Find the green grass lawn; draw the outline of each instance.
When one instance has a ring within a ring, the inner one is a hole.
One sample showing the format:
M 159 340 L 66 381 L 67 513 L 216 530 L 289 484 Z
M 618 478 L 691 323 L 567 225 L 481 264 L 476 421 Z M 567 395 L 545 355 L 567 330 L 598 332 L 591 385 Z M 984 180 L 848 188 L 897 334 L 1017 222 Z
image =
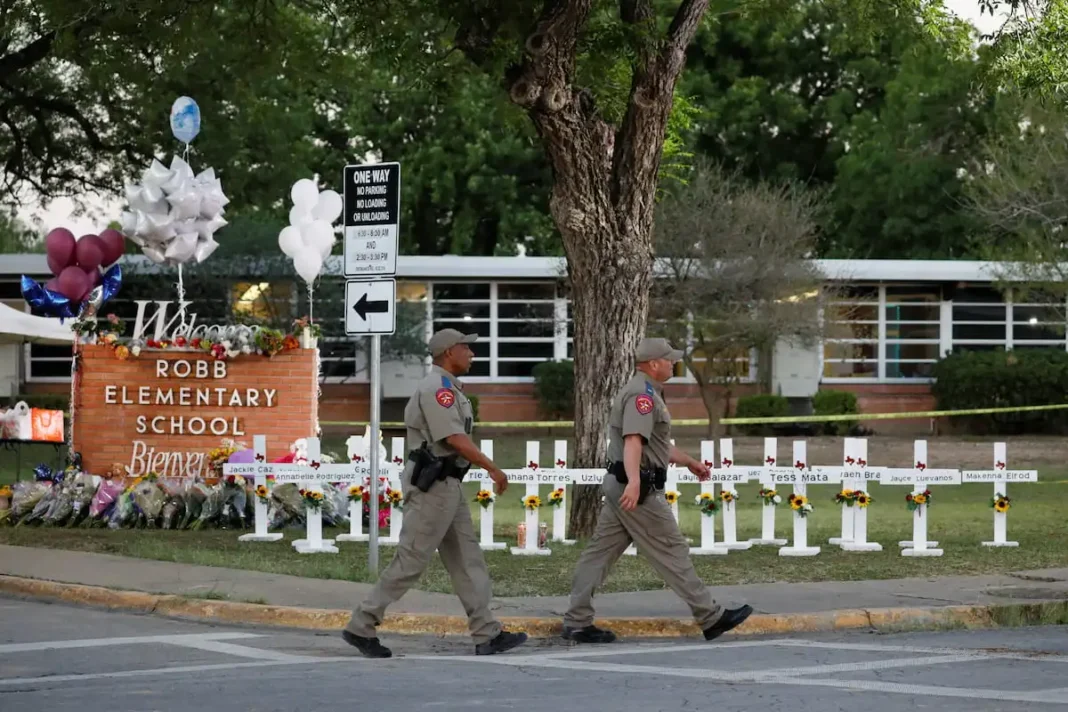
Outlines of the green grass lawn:
M 911 539 L 911 515 L 903 504 L 908 487 L 872 487 L 875 502 L 869 511 L 869 540 L 884 544 L 883 553 L 848 553 L 826 544 L 827 538 L 839 534 L 840 514 L 832 500 L 836 487 L 810 486 L 809 495 L 817 510 L 809 518 L 809 543 L 824 547 L 819 556 L 799 559 L 779 557 L 773 546 L 733 552 L 728 557 L 694 557 L 699 574 L 709 585 L 875 579 L 992 573 L 1068 565 L 1068 484 L 1042 482 L 1012 486 L 1013 506 L 1009 515 L 1009 538 L 1020 542 L 1019 549 L 988 549 L 979 543 L 992 538 L 992 511 L 986 503 L 992 492 L 990 484 L 935 488 L 927 534 L 946 551 L 942 558 L 913 559 L 901 557 L 897 541 Z M 275 543 L 238 543 L 238 531 L 112 531 L 0 527 L 0 543 L 111 553 L 141 558 L 237 568 L 318 578 L 368 580 L 366 544 L 342 544 L 340 555 L 298 555 L 289 545 L 303 530 L 287 530 L 286 541 Z M 515 557 L 506 552 L 486 552 L 497 596 L 567 594 L 576 561 L 584 543 L 573 546 L 554 546 L 550 557 Z M 642 557 L 622 557 L 606 582 L 603 591 L 659 590 L 664 584 Z M 523 515 L 519 502 L 524 487 L 513 485 L 496 505 L 496 540 L 515 545 L 517 524 Z M 743 540 L 760 534 L 760 506 L 756 496 L 758 484 L 742 485 L 738 507 L 738 537 Z M 700 515 L 692 504 L 697 485 L 681 486 L 680 517 L 683 532 L 699 541 Z M 451 592 L 447 574 L 436 558 L 418 587 L 428 591 Z M 777 516 L 777 535 L 791 537 L 790 514 L 784 505 Z M 392 551 L 384 546 L 380 564 L 387 565 Z M 468 495 L 472 500 L 478 485 L 468 484 Z M 471 504 L 477 532 L 478 507 Z M 542 517 L 551 522 L 551 510 L 545 508 Z M 721 518 L 717 518 L 717 537 L 721 539 Z M 1044 470 L 1041 476 L 1053 479 L 1055 474 Z M 542 487 L 543 500 L 551 488 Z

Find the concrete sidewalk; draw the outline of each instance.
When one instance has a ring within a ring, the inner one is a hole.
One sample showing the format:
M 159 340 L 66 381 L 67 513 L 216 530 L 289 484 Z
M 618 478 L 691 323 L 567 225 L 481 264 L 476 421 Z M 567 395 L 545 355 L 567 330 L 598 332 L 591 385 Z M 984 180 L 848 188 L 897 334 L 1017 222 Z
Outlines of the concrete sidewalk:
M 347 619 L 347 612 L 362 599 L 371 586 L 354 582 L 294 577 L 241 570 L 144 560 L 111 555 L 0 545 L 0 592 L 41 596 L 124 607 L 114 590 L 162 594 L 164 598 L 136 597 L 131 607 L 161 612 L 158 598 L 178 615 L 194 615 L 198 606 L 216 615 L 224 610 L 246 618 L 253 614 L 260 624 L 280 615 L 298 627 L 330 627 Z M 750 603 L 757 612 L 744 627 L 757 631 L 760 620 L 768 632 L 853 627 L 878 627 L 879 619 L 906 625 L 910 619 L 937 619 L 949 624 L 959 613 L 965 623 L 981 617 L 989 607 L 1068 600 L 1068 569 L 1053 569 L 998 575 L 900 579 L 896 580 L 726 586 L 712 588 L 718 601 L 728 604 Z M 646 620 L 650 632 L 694 631 L 687 607 L 669 590 L 603 594 L 595 599 L 599 621 Z M 389 611 L 386 628 L 401 632 L 464 631 L 464 612 L 456 596 L 412 590 Z M 566 596 L 495 598 L 493 607 L 502 618 L 548 630 L 556 628 L 567 606 Z M 87 591 L 86 586 L 113 590 L 109 594 Z M 265 614 L 265 607 L 280 612 Z M 300 624 L 306 618 L 316 625 Z

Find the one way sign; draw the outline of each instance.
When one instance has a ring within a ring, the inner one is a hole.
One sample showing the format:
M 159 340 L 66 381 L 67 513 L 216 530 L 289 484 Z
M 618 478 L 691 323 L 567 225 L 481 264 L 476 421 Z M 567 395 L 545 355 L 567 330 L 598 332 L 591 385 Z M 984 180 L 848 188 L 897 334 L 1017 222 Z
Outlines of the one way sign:
M 351 336 L 366 335 L 389 335 L 395 333 L 396 321 L 395 317 L 396 285 L 394 278 L 366 281 L 351 280 L 346 282 L 345 307 L 345 318 L 346 334 Z

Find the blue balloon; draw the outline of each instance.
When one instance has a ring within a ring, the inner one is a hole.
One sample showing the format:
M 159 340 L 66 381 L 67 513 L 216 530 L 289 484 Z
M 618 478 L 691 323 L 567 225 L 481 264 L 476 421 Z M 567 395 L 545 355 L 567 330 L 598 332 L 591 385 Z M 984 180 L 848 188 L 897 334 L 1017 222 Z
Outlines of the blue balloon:
M 182 95 L 173 103 L 170 115 L 170 124 L 172 132 L 176 139 L 188 145 L 197 136 L 200 130 L 200 114 L 198 104 L 191 98 Z
M 51 467 L 46 464 L 40 464 L 34 468 L 35 480 L 38 481 L 53 481 L 54 474 Z
M 98 311 L 101 306 L 115 296 L 122 284 L 121 268 L 116 264 L 107 270 L 101 279 L 101 284 L 94 288 L 80 304 L 71 302 L 69 298 L 57 292 L 47 289 L 39 283 L 26 275 L 21 276 L 21 293 L 28 304 L 40 314 L 51 317 L 57 317 L 61 320 L 84 315 L 89 306 Z
M 31 278 L 25 275 L 21 277 L 21 292 L 24 298 L 31 307 L 46 316 L 57 317 L 61 319 L 68 318 L 75 316 L 75 307 L 69 298 L 57 292 L 47 289 Z

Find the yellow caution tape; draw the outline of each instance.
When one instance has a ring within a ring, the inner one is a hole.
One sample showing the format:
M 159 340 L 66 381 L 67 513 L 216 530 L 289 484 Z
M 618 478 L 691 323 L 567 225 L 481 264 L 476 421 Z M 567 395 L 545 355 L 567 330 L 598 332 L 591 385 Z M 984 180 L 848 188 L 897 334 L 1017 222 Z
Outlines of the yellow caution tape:
M 723 418 L 719 422 L 725 425 L 764 424 L 780 423 L 784 424 L 847 421 L 861 421 L 928 418 L 1022 412 L 1035 412 L 1068 409 L 1068 404 L 1025 406 L 994 408 L 892 413 L 870 413 L 748 418 Z M 574 421 L 501 421 L 478 423 L 484 427 L 503 428 L 574 428 Z M 672 424 L 678 426 L 704 426 L 709 424 L 709 419 L 673 419 Z M 369 425 L 368 421 L 321 421 L 322 426 L 355 426 L 364 427 Z M 393 429 L 405 427 L 403 423 L 395 422 L 383 422 L 380 427 Z

